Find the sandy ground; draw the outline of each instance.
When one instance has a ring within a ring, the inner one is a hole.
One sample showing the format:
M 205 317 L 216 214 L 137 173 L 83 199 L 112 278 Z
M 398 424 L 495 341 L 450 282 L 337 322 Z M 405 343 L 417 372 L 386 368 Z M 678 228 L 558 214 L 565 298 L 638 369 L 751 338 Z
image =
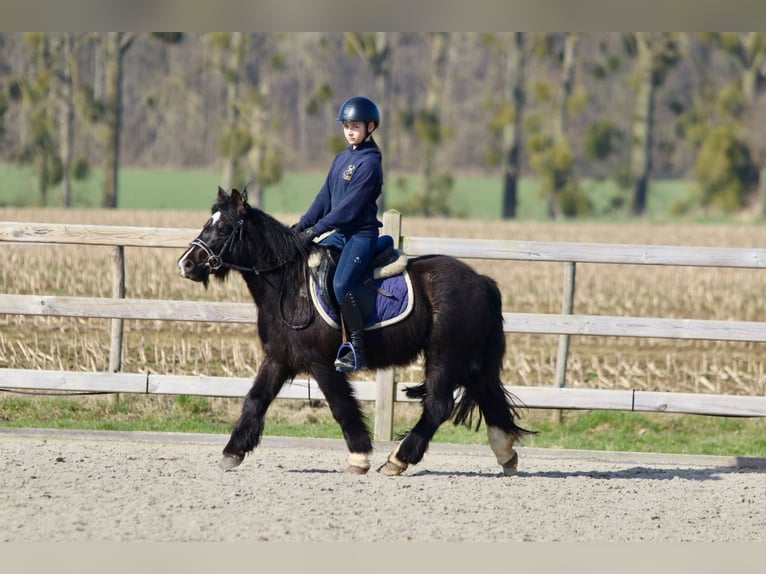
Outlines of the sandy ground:
M 504 478 L 488 446 L 433 444 L 423 461 L 399 477 L 385 477 L 373 471 L 363 476 L 343 474 L 346 458 L 345 445 L 338 440 L 265 437 L 262 445 L 235 471 L 222 472 L 217 465 L 226 436 L 172 434 L 0 429 L 0 541 L 345 541 L 374 542 L 421 541 L 766 541 L 766 459 L 521 449 L 518 475 Z M 375 467 L 383 463 L 392 443 L 378 443 L 372 462 Z

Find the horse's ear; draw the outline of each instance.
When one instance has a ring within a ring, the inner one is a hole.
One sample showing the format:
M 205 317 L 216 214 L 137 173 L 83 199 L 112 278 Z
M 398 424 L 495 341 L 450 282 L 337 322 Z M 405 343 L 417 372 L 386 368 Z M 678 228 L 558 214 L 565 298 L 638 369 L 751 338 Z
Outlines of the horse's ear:
M 218 200 L 225 200 L 228 196 L 226 192 L 222 187 L 218 186 L 218 190 L 217 194 Z
M 231 193 L 231 197 L 234 204 L 238 211 L 243 212 L 246 200 L 240 192 L 235 187 Z

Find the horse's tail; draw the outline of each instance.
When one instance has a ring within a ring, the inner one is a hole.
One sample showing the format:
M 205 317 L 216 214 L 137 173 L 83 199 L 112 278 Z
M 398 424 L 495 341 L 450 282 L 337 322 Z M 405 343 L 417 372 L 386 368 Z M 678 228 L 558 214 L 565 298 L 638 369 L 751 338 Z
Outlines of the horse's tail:
M 475 424 L 476 431 L 480 427 L 485 409 L 503 409 L 510 414 L 510 421 L 507 416 L 500 417 L 506 419 L 503 430 L 516 438 L 534 433 L 515 424 L 515 419 L 520 417 L 518 409 L 522 404 L 520 400 L 504 386 L 500 378 L 506 347 L 502 310 L 502 296 L 496 283 L 491 277 L 484 277 L 487 304 L 491 312 L 488 320 L 487 339 L 478 368 L 469 372 L 454 412 L 453 419 L 455 425 L 462 424 L 470 428 Z

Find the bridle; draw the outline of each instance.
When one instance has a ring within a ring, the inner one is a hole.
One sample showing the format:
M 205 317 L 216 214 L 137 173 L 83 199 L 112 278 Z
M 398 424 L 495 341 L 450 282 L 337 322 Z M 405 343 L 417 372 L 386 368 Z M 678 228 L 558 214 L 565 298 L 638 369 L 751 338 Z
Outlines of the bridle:
M 209 245 L 198 237 L 191 241 L 190 246 L 196 246 L 200 248 L 207 254 L 208 258 L 205 264 L 211 271 L 216 271 L 222 267 L 245 272 L 250 272 L 258 276 L 262 274 L 277 270 L 289 262 L 293 257 L 293 255 L 271 267 L 267 268 L 246 267 L 223 261 L 223 256 L 233 244 L 236 239 L 242 240 L 244 219 L 239 219 L 237 225 L 227 237 L 218 253 L 213 252 Z M 264 278 L 272 287 L 276 288 L 265 275 Z
M 294 325 L 286 319 L 282 305 L 285 279 L 283 275 L 281 287 L 277 287 L 268 276 L 264 274 L 274 271 L 286 265 L 296 255 L 294 254 L 273 266 L 268 268 L 247 267 L 223 261 L 223 256 L 231 247 L 236 239 L 241 241 L 243 236 L 244 220 L 239 218 L 236 226 L 227 237 L 217 255 L 208 244 L 199 237 L 195 238 L 190 243 L 190 248 L 196 246 L 203 250 L 207 256 L 205 264 L 211 272 L 223 268 L 252 273 L 263 278 L 270 287 L 279 293 L 279 307 L 280 317 L 285 324 L 295 330 L 303 329 L 309 325 L 313 318 L 313 306 L 309 303 L 309 316 L 305 323 Z M 305 281 L 306 289 L 308 289 L 308 281 Z
M 205 264 L 211 271 L 216 271 L 222 267 L 240 270 L 253 271 L 256 275 L 260 274 L 260 270 L 254 269 L 242 268 L 233 264 L 225 263 L 222 258 L 226 251 L 230 248 L 234 241 L 236 235 L 238 234 L 241 241 L 243 230 L 243 220 L 240 219 L 237 225 L 225 240 L 218 254 L 214 253 L 212 249 L 199 236 L 190 242 L 190 247 L 195 246 L 200 248 L 207 254 L 208 258 Z

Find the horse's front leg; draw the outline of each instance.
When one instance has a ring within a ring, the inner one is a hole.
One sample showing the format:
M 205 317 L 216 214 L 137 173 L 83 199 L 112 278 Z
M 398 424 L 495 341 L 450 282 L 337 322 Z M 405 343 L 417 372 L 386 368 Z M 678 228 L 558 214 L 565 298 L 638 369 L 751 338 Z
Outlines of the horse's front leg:
M 371 434 L 365 421 L 359 404 L 355 397 L 345 374 L 337 372 L 334 368 L 323 363 L 312 368 L 312 373 L 327 401 L 333 417 L 340 426 L 349 451 L 347 466 L 344 472 L 356 474 L 364 474 L 370 469 L 369 456 L 373 448 Z
M 246 454 L 253 450 L 259 443 L 263 431 L 265 414 L 269 406 L 289 376 L 289 371 L 285 365 L 275 361 L 267 356 L 260 366 L 253 384 L 245 398 L 240 416 L 233 429 L 230 439 L 224 449 L 220 466 L 225 470 L 229 470 L 241 464 Z

